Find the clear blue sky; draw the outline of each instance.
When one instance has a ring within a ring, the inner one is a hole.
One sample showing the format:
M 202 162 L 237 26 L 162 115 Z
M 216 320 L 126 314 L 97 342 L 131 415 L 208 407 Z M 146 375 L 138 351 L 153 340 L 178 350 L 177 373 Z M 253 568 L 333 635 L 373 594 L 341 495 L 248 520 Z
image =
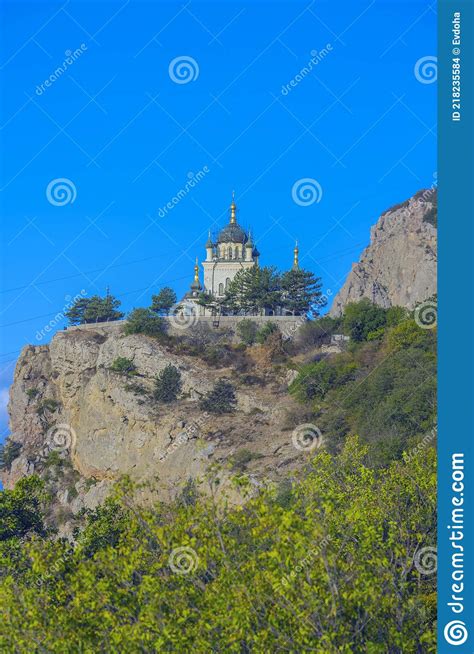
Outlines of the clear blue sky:
M 435 3 L 372 0 L 332 2 L 135 2 L 13 2 L 2 5 L 2 155 L 1 188 L 3 248 L 1 310 L 0 400 L 3 404 L 17 354 L 25 343 L 38 343 L 36 333 L 77 292 L 104 293 L 106 285 L 122 299 L 124 310 L 148 304 L 151 293 L 167 283 L 181 295 L 191 283 L 194 256 L 203 257 L 208 228 L 223 224 L 234 188 L 242 225 L 251 226 L 265 265 L 290 267 L 294 238 L 299 238 L 301 264 L 323 277 L 324 287 L 335 293 L 369 238 L 369 229 L 383 210 L 432 184 L 436 166 L 436 84 L 419 82 L 413 71 L 418 59 L 436 54 Z M 58 178 L 69 178 L 75 186 L 75 202 L 56 207 L 47 200 L 47 184 Z M 323 191 L 320 201 L 303 207 L 292 199 L 293 183 L 304 178 L 316 179 Z M 185 184 L 190 176 L 207 166 L 209 173 L 163 218 L 158 212 Z M 170 61 L 191 56 L 195 80 L 179 84 L 169 74 Z M 316 51 L 328 51 L 311 73 L 282 93 Z M 67 58 L 66 52 L 79 50 L 55 81 L 40 87 Z M 5 416 L 2 410 L 0 433 L 5 433 Z

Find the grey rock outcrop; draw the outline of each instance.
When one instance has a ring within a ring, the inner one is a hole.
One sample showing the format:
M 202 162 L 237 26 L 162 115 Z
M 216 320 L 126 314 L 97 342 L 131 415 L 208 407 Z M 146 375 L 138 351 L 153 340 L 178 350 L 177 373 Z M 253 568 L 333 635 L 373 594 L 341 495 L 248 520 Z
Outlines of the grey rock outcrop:
M 386 308 L 397 305 L 411 309 L 418 303 L 436 294 L 437 280 L 437 233 L 436 224 L 437 204 L 436 189 L 429 189 L 420 192 L 405 202 L 386 211 L 371 229 L 370 244 L 362 253 L 359 262 L 354 264 L 343 286 L 334 299 L 330 312 L 330 316 L 340 316 L 348 303 L 358 301 L 365 297 Z
M 17 363 L 9 402 L 11 440 L 21 444 L 21 451 L 9 468 L 1 473 L 5 487 L 10 488 L 22 477 L 35 473 L 48 480 L 60 519 L 52 518 L 51 522 L 60 526 L 60 533 L 67 536 L 71 531 L 71 519 L 83 509 L 93 509 L 103 501 L 116 481 L 125 475 L 137 482 L 151 482 L 158 498 L 165 500 L 175 496 L 189 481 L 202 479 L 211 463 L 220 463 L 222 488 L 231 475 L 233 456 L 241 449 L 251 450 L 259 462 L 259 474 L 270 476 L 280 463 L 273 453 L 277 445 L 286 459 L 297 458 L 289 432 L 282 429 L 286 406 L 291 407 L 292 401 L 286 393 L 287 383 L 283 372 L 276 375 L 269 370 L 265 384 L 249 387 L 234 368 L 212 368 L 198 357 L 175 353 L 152 338 L 141 335 L 124 335 L 120 324 L 84 326 L 57 333 L 49 345 L 24 348 Z M 209 415 L 200 408 L 199 399 L 221 378 L 230 378 L 236 387 L 237 411 L 231 415 Z M 176 366 L 181 373 L 182 391 L 178 401 L 166 405 L 157 403 L 152 396 L 156 375 L 168 364 Z M 129 376 L 113 371 L 112 364 L 119 357 L 130 359 L 136 368 L 136 374 Z M 274 412 L 275 401 L 279 404 L 280 414 Z

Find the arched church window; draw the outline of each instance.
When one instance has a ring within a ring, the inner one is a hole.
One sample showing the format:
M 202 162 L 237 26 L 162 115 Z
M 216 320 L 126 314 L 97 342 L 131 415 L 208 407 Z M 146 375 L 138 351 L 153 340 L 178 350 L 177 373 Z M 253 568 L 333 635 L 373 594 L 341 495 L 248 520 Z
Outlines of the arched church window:
M 219 295 L 223 295 L 224 293 L 224 287 L 223 283 L 219 283 Z
M 230 245 L 228 250 L 229 258 L 230 259 L 232 259 L 232 248 Z
M 230 284 L 230 278 L 226 278 L 225 283 L 225 288 L 228 289 Z

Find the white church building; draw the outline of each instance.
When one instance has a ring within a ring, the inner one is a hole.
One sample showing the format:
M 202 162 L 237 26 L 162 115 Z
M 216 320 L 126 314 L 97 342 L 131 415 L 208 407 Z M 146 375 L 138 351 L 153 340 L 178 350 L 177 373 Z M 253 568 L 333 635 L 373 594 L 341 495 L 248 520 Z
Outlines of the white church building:
M 210 231 L 205 247 L 206 251 L 206 259 L 202 262 L 203 270 L 203 286 L 200 281 L 198 258 L 196 260 L 194 271 L 194 278 L 189 290 L 180 303 L 180 312 L 204 316 L 214 315 L 212 310 L 199 304 L 198 299 L 201 293 L 211 294 L 217 298 L 223 298 L 227 288 L 239 270 L 249 268 L 259 264 L 260 253 L 252 241 L 250 231 L 246 232 L 238 223 L 236 217 L 237 208 L 233 196 L 230 208 L 230 216 L 229 223 L 219 231 L 213 242 Z M 294 249 L 293 268 L 298 270 L 298 245 L 296 244 Z

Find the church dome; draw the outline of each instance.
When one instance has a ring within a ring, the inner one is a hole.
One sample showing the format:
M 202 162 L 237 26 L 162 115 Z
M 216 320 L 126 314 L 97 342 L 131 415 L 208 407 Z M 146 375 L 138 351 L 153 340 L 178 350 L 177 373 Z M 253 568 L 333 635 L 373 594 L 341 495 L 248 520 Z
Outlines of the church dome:
M 219 233 L 217 239 L 218 243 L 230 242 L 233 243 L 240 243 L 244 244 L 247 240 L 247 236 L 243 229 L 236 223 L 230 223 L 223 228 Z

